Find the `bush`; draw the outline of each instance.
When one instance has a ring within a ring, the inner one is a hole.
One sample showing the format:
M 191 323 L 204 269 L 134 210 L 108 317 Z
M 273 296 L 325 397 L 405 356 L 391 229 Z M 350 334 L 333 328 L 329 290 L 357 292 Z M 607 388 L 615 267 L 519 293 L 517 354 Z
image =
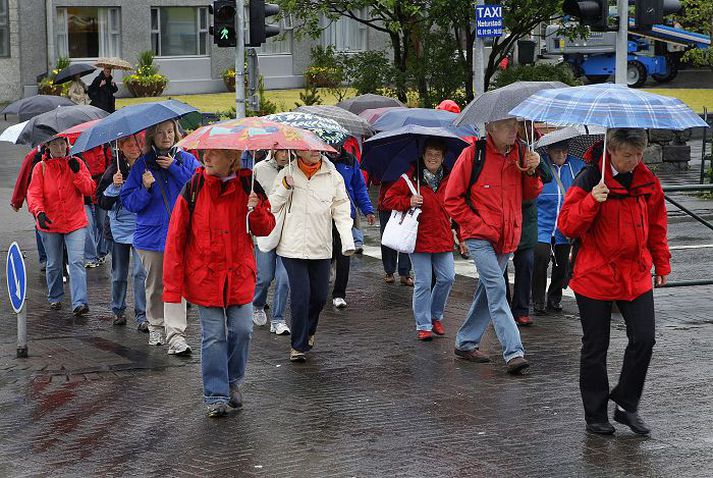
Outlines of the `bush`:
M 306 84 L 319 87 L 328 87 L 333 88 L 341 85 L 344 81 L 344 72 L 343 55 L 338 55 L 332 45 L 325 48 L 320 46 L 312 47 L 311 54 L 312 63 L 304 72 Z
M 123 81 L 128 90 L 136 97 L 147 97 L 160 96 L 163 92 L 168 83 L 168 78 L 159 73 L 159 68 L 154 62 L 154 55 L 152 51 L 144 51 L 139 54 L 137 66 L 135 73 L 124 77 Z
M 296 107 L 302 106 L 303 104 L 307 106 L 316 105 L 322 104 L 322 100 L 316 87 L 312 85 L 306 84 L 303 92 L 300 93 L 300 99 L 303 103 L 295 102 Z
M 345 65 L 346 76 L 351 85 L 356 91 L 358 95 L 370 93 L 377 93 L 380 89 L 389 87 L 393 85 L 395 76 L 395 70 L 391 62 L 383 51 L 366 51 L 346 57 L 344 61 Z
M 499 88 L 518 81 L 559 81 L 570 86 L 576 86 L 582 83 L 575 77 L 570 67 L 564 63 L 557 64 L 545 63 L 538 63 L 534 65 L 520 65 L 514 66 L 500 72 L 497 77 L 491 84 L 493 88 Z
M 427 81 L 428 89 L 428 98 L 421 98 L 421 106 L 428 108 L 433 107 L 445 99 L 450 99 L 463 106 L 467 103 L 464 85 L 468 80 L 469 71 L 467 65 L 458 55 L 456 41 L 452 34 L 446 29 L 442 27 L 432 31 L 427 35 L 424 56 L 424 61 L 411 65 L 414 70 L 420 71 Z

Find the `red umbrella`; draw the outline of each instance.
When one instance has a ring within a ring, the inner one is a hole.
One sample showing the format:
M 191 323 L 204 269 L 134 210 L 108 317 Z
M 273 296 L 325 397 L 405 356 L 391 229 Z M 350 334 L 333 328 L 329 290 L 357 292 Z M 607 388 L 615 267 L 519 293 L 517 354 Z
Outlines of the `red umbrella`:
M 82 123 L 60 132 L 57 136 L 64 137 L 68 139 L 71 144 L 73 144 L 82 132 L 91 127 L 95 124 L 101 120 L 99 119 L 95 119 Z

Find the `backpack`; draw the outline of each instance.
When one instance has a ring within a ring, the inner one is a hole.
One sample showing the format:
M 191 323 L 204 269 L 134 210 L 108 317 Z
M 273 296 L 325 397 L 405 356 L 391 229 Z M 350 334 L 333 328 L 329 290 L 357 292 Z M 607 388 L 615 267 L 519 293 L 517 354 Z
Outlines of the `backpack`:
M 199 193 L 205 182 L 205 176 L 197 171 L 185 185 L 181 194 L 188 203 L 189 212 L 192 217 Z M 261 185 L 256 181 L 253 186 L 251 183 L 251 176 L 239 176 L 241 185 L 246 194 L 250 194 L 251 188 L 252 186 L 256 194 L 265 200 L 267 197 Z
M 471 210 L 476 213 L 477 212 L 472 202 L 471 193 L 471 188 L 477 181 L 483 169 L 486 156 L 486 149 L 487 139 L 478 139 L 475 144 L 475 148 L 476 150 L 472 168 L 468 187 L 466 189 L 464 198 L 466 203 Z M 518 156 L 518 161 L 522 160 L 522 146 L 517 142 Z

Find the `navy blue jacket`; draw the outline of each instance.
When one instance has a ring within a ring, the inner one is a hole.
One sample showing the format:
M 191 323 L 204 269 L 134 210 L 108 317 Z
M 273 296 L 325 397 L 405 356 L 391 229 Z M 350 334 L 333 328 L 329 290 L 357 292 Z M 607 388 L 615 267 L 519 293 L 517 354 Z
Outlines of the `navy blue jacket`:
M 565 199 L 554 176 L 555 174 L 559 177 L 566 192 L 572 185 L 576 176 L 585 165 L 583 161 L 571 155 L 567 157 L 565 163 L 559 167 L 553 164 L 548 155 L 544 154 L 543 159 L 550 168 L 554 178 L 550 182 L 543 184 L 543 189 L 537 199 L 538 237 L 538 242 L 543 243 L 551 243 L 553 235 L 555 239 L 555 244 L 567 244 L 568 240 L 556 227 L 558 216 Z
M 350 153 L 343 151 L 338 158 L 333 161 L 338 171 L 344 180 L 347 193 L 350 199 L 351 207 L 351 217 L 355 219 L 356 215 L 355 205 L 359 208 L 364 215 L 374 214 L 374 208 L 371 202 L 363 175 L 355 156 Z

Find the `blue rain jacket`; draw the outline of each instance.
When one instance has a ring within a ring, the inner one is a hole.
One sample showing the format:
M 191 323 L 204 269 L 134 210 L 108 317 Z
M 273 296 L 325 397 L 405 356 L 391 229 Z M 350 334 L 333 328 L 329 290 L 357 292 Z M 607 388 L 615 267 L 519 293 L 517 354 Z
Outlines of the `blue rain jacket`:
M 555 239 L 555 244 L 565 244 L 569 241 L 556 227 L 557 221 L 564 199 L 554 175 L 558 175 L 566 192 L 572 185 L 576 176 L 585 165 L 583 161 L 573 156 L 568 156 L 564 164 L 559 167 L 553 164 L 548 155 L 544 154 L 543 159 L 550 168 L 554 178 L 550 182 L 543 184 L 542 191 L 537 199 L 538 225 L 538 242 L 543 243 L 551 243 L 553 236 Z

